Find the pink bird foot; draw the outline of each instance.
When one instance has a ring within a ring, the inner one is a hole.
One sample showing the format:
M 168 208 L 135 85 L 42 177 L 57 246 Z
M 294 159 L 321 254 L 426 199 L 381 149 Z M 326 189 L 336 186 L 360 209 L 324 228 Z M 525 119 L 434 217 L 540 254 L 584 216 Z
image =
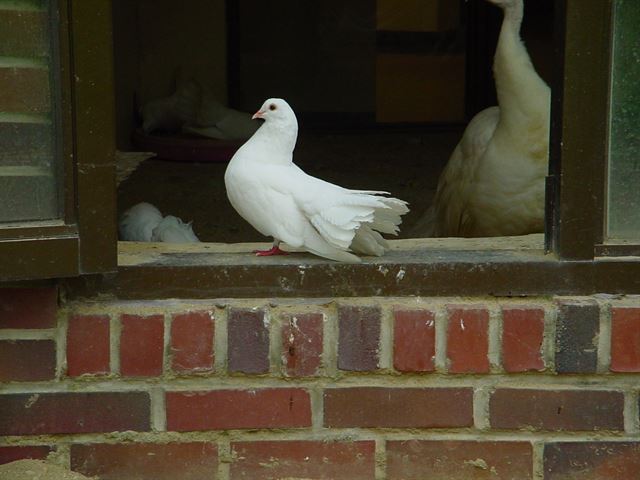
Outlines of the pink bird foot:
M 288 255 L 288 252 L 284 251 L 279 248 L 279 246 L 273 246 L 271 249 L 267 250 L 255 250 L 254 253 L 258 256 L 267 256 L 284 255 Z

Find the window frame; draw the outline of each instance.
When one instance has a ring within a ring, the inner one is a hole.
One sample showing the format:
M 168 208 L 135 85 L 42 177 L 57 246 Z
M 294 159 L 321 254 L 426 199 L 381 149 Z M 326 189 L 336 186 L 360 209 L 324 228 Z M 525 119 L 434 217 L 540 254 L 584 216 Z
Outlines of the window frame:
M 227 256 L 222 260 L 214 256 L 190 258 L 187 252 L 166 253 L 137 265 L 120 265 L 116 275 L 83 275 L 62 282 L 69 299 L 105 294 L 124 299 L 170 298 L 392 296 L 427 295 L 586 295 L 599 292 L 640 293 L 640 258 L 601 258 L 599 248 L 603 245 L 610 60 L 613 0 L 558 0 L 556 16 L 558 37 L 555 52 L 557 68 L 552 97 L 552 129 L 549 175 L 547 179 L 548 207 L 546 238 L 549 254 L 504 254 L 486 248 L 461 257 L 454 249 L 447 253 L 427 249 L 418 257 L 408 252 L 364 261 L 361 265 L 343 264 L 312 258 L 302 266 L 275 259 L 263 259 L 259 262 L 245 254 Z M 111 30 L 110 0 L 99 0 L 101 10 L 82 10 L 82 0 L 69 0 L 74 9 L 73 24 L 74 67 L 80 78 L 92 78 L 99 86 L 94 89 L 86 89 L 86 82 L 77 83 L 74 89 L 76 158 L 80 177 L 85 166 L 113 175 L 111 151 L 114 136 L 112 86 L 110 64 L 93 64 L 90 57 L 99 49 L 109 58 L 110 39 L 101 37 L 97 48 L 95 32 L 88 27 L 99 25 L 107 32 Z M 94 225 L 91 235 L 79 236 L 90 244 L 84 247 L 95 263 L 103 249 L 110 249 L 115 258 L 115 225 L 111 235 L 102 235 Z M 109 195 L 95 196 L 79 187 L 79 217 L 89 218 L 90 209 L 83 201 L 105 208 L 97 198 L 112 200 Z M 106 215 L 115 220 L 115 200 L 106 206 Z M 106 185 L 90 174 L 84 185 Z M 99 137 L 89 135 L 96 124 L 104 129 Z M 102 160 L 98 165 L 86 162 L 92 153 Z M 78 105 L 92 106 L 89 112 L 77 112 Z M 304 267 L 307 279 L 300 271 Z
M 61 219 L 56 221 L 28 222 L 0 227 L 0 281 L 57 278 L 93 273 L 115 271 L 117 267 L 117 252 L 115 171 L 114 106 L 112 85 L 111 0 L 97 0 L 90 2 L 79 0 L 60 0 L 53 4 L 51 19 L 59 34 L 53 40 L 53 66 L 58 81 L 53 95 L 54 111 L 59 127 L 56 154 L 63 158 L 62 192 L 63 214 Z

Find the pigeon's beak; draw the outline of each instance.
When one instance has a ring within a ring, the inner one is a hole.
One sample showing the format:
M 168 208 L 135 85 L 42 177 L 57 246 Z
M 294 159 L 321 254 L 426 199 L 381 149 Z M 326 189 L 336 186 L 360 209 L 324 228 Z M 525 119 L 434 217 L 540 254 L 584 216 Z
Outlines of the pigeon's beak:
M 265 118 L 263 116 L 265 112 L 260 110 L 258 110 L 252 117 L 252 119 L 261 119 Z

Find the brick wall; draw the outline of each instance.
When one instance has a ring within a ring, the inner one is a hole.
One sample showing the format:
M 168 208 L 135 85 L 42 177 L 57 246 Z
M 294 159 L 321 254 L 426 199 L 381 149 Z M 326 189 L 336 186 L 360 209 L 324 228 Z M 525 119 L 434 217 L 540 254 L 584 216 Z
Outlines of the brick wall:
M 389 479 L 544 479 L 628 479 L 640 477 L 639 407 L 640 337 L 640 299 L 603 297 L 539 299 L 440 298 L 402 299 L 360 298 L 325 300 L 242 300 L 119 302 L 106 300 L 58 305 L 55 289 L 7 289 L 0 292 L 0 463 L 24 457 L 51 459 L 80 472 L 106 479 Z

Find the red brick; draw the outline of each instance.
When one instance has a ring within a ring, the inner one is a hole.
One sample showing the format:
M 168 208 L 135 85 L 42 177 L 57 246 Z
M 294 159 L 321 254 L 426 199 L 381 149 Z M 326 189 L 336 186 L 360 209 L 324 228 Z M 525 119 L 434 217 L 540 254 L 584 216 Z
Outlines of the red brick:
M 563 442 L 562 443 L 546 444 L 544 450 L 544 480 L 630 480 L 640 478 L 640 442 Z
M 406 428 L 445 428 L 468 427 L 473 425 L 473 391 L 469 388 L 394 388 L 359 387 L 355 388 L 326 389 L 324 396 L 324 423 L 325 427 Z
M 230 372 L 240 372 L 250 374 L 260 374 L 269 372 L 269 331 L 265 319 L 265 312 L 260 310 L 230 309 L 228 319 L 228 367 Z
M 564 431 L 624 430 L 624 395 L 620 392 L 583 390 L 545 390 L 519 389 L 498 389 L 490 397 L 490 422 L 493 429 L 513 429 L 532 428 L 538 430 Z
M 540 308 L 518 307 L 504 307 L 502 310 L 503 324 L 502 353 L 504 370 L 510 373 L 532 371 L 540 371 L 544 369 L 544 364 L 541 352 L 544 334 L 544 310 Z
M 338 351 L 338 368 L 347 371 L 372 371 L 378 369 L 381 320 L 381 312 L 379 307 L 339 306 L 338 311 L 339 332 Z
M 23 459 L 45 459 L 51 451 L 51 447 L 47 446 L 9 446 L 7 447 L 0 447 L 0 464 L 4 464 Z
M 299 314 L 286 317 L 282 332 L 283 352 L 283 362 L 285 371 L 288 376 L 297 377 L 312 376 L 317 374 L 320 367 L 323 347 L 323 314 Z
M 163 373 L 164 329 L 164 319 L 162 315 L 141 316 L 125 314 L 121 316 L 122 328 L 120 340 L 120 371 L 123 376 L 157 376 Z
M 258 442 L 242 442 L 232 443 L 232 456 L 234 460 L 231 466 L 231 480 L 266 480 L 290 478 L 348 480 L 369 480 L 375 478 L 375 445 L 374 441 L 336 442 L 314 441 L 262 441 Z
M 0 328 L 7 329 L 38 329 L 53 328 L 56 323 L 57 299 L 57 289 L 53 287 L 49 288 L 12 288 L 0 289 Z
M 49 380 L 55 378 L 56 356 L 55 345 L 53 341 L 49 340 L 8 340 L 6 341 L 0 341 L 0 382 L 17 381 L 32 381 Z
M 483 308 L 455 307 L 448 307 L 448 316 L 447 355 L 449 362 L 449 372 L 454 373 L 489 373 L 488 344 L 489 312 Z
M 459 480 L 483 479 L 492 480 L 529 480 L 533 478 L 533 461 L 531 444 L 526 442 L 472 441 L 432 441 L 411 440 L 407 441 L 387 441 L 387 480 L 411 480 L 436 479 Z
M 110 372 L 110 318 L 105 315 L 74 315 L 69 318 L 69 324 L 67 334 L 67 376 L 77 376 L 85 374 L 104 374 Z
M 279 389 L 235 390 L 223 390 L 204 392 L 170 392 L 166 393 L 167 428 L 171 431 L 185 431 L 268 428 L 287 428 L 306 427 L 311 425 L 310 396 L 305 390 L 294 388 L 283 388 Z
M 49 113 L 51 106 L 51 101 L 49 79 L 49 71 L 45 68 L 16 68 L 0 67 L 0 90 L 4 93 L 0 98 L 0 111 L 16 113 Z
M 197 311 L 173 315 L 171 330 L 171 344 L 172 366 L 173 370 L 179 373 L 186 373 L 208 371 L 213 371 L 214 354 L 213 350 L 214 334 L 214 324 L 213 313 L 206 311 Z
M 195 442 L 187 443 L 152 444 L 146 443 L 71 445 L 71 469 L 89 476 L 96 476 L 103 480 L 120 480 L 125 479 L 148 480 L 194 480 L 215 479 L 217 475 L 218 463 L 217 447 L 214 443 Z
M 138 431 L 148 431 L 150 426 L 150 401 L 147 393 L 133 392 L 122 392 L 120 393 L 56 393 L 14 394 L 0 395 L 0 435 L 34 435 L 76 433 L 91 433 L 133 430 Z
M 622 308 L 616 307 L 612 308 L 611 355 L 611 370 L 617 372 L 640 372 L 640 308 Z
M 396 370 L 404 372 L 429 372 L 434 370 L 435 344 L 435 317 L 433 312 L 426 310 L 395 310 L 394 315 L 394 366 Z

